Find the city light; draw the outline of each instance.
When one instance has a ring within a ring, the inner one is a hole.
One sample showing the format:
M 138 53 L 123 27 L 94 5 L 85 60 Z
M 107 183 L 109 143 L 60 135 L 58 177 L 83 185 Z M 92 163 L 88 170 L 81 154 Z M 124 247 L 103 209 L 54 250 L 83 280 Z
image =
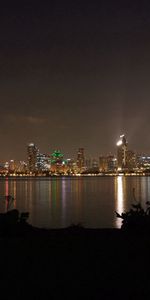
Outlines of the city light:
M 117 146 L 123 145 L 122 144 L 122 140 L 120 140 L 117 142 Z
M 135 175 L 139 176 L 150 175 L 150 155 L 142 154 L 137 154 L 130 149 L 125 134 L 119 136 L 118 142 L 116 144 L 116 153 L 114 154 L 100 155 L 98 159 L 94 157 L 87 157 L 86 152 L 84 148 L 79 148 L 76 152 L 76 157 L 72 158 L 64 157 L 60 150 L 55 150 L 50 153 L 41 153 L 38 147 L 31 141 L 27 146 L 27 161 L 18 161 L 11 159 L 4 163 L 0 163 L 0 176 L 54 176 L 58 175 L 65 176 L 108 176 L 116 176 L 123 175 L 128 176 Z

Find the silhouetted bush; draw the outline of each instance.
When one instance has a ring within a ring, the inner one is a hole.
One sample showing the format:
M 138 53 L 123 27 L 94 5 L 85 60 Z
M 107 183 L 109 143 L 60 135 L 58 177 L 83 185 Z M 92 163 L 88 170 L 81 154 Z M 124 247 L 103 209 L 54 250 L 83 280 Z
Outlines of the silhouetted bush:
M 75 231 L 80 231 L 85 228 L 84 227 L 81 223 L 76 224 L 72 223 L 68 228 L 69 230 L 75 232 L 73 231 L 77 232 Z
M 127 212 L 120 214 L 116 212 L 116 215 L 117 217 L 122 219 L 122 224 L 121 229 L 125 229 L 145 231 L 150 231 L 150 201 L 147 201 L 146 204 L 146 209 L 144 209 L 141 205 L 141 203 L 133 204 L 132 203 L 132 208 Z
M 19 220 L 20 223 L 26 223 L 28 218 L 29 218 L 29 212 L 25 212 L 21 213 Z
M 28 216 L 29 218 L 29 213 L 27 212 L 21 213 L 21 215 L 17 209 L 12 209 L 14 210 L 10 210 L 5 213 L 1 213 L 0 216 L 0 234 L 5 235 L 10 233 L 14 233 L 20 228 L 21 230 L 23 224 L 25 225 L 29 224 L 27 222 Z

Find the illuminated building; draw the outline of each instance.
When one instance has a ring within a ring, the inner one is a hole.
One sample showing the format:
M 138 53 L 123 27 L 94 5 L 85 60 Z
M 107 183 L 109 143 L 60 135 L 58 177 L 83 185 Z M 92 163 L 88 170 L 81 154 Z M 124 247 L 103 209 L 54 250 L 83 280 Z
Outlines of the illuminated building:
M 24 161 L 18 161 L 17 163 L 16 161 L 15 168 L 15 173 L 19 174 L 20 173 L 27 173 L 28 169 L 27 167 L 27 163 Z
M 136 167 L 136 157 L 135 153 L 131 150 L 128 150 L 128 144 L 124 135 L 122 135 L 121 134 L 120 139 L 117 143 L 117 160 L 118 170 L 134 171 Z
M 130 171 L 134 171 L 134 168 L 135 170 L 137 164 L 136 161 L 136 157 L 135 153 L 131 150 L 127 150 L 126 155 L 126 166 L 129 172 Z
M 68 174 L 75 174 L 76 172 L 76 164 L 74 160 L 75 159 L 68 159 L 70 158 L 66 159 L 66 163 L 67 171 Z
M 108 158 L 108 172 L 116 172 L 117 168 L 117 161 L 116 157 L 112 156 L 114 155 L 109 155 Z
M 77 158 L 77 163 L 78 171 L 80 172 L 84 171 L 85 164 L 84 149 L 85 148 L 80 148 L 78 149 Z
M 28 165 L 29 171 L 34 173 L 36 170 L 37 156 L 39 152 L 38 148 L 36 147 L 34 143 L 29 143 L 27 147 L 28 163 Z
M 67 163 L 63 158 L 63 154 L 58 150 L 56 150 L 52 153 L 51 158 L 51 169 L 50 167 L 51 173 L 58 174 L 63 174 L 67 172 Z
M 86 170 L 90 170 L 92 166 L 91 158 L 85 160 L 85 164 Z
M 98 173 L 99 171 L 99 167 L 97 159 L 93 158 L 92 161 L 92 172 L 94 172 Z
M 117 162 L 118 170 L 124 170 L 127 166 L 127 142 L 125 136 L 126 135 L 121 135 L 119 141 L 117 143 Z
M 90 159 L 86 159 L 85 161 L 85 165 L 83 169 L 82 170 L 82 174 L 98 174 L 99 172 L 99 167 L 98 160 L 94 158 Z
M 117 167 L 117 159 L 113 156 L 115 155 L 109 155 L 105 156 L 100 156 L 99 159 L 99 171 L 102 172 L 115 172 Z
M 150 156 L 146 155 L 137 155 L 137 165 L 138 169 L 142 171 L 142 170 L 145 171 L 149 171 L 150 169 Z
M 14 173 L 15 169 L 16 169 L 16 165 L 14 160 L 10 160 L 9 165 L 9 173 Z
M 38 150 L 36 161 L 36 169 L 38 172 L 42 172 L 47 171 L 50 169 L 50 158 L 49 156 L 45 154 L 39 153 L 39 152 Z
M 5 174 L 6 173 L 6 169 L 5 169 L 3 164 L 0 164 L 0 174 Z
M 108 163 L 107 156 L 100 156 L 99 159 L 99 171 L 102 172 L 107 172 L 108 170 Z
M 8 173 L 9 169 L 9 164 L 10 163 L 6 162 L 4 164 L 4 168 Z

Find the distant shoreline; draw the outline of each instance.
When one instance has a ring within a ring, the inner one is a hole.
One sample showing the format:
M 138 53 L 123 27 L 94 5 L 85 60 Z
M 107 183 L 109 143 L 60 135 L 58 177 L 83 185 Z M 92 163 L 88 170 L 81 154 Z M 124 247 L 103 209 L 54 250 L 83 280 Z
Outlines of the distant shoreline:
M 34 178 L 38 179 L 43 178 L 78 178 L 83 177 L 81 178 L 100 177 L 120 177 L 118 176 L 127 177 L 149 177 L 150 175 L 150 173 L 146 174 L 138 174 L 134 173 L 128 174 L 130 173 L 124 174 L 121 173 L 117 174 L 110 174 L 106 173 L 108 174 L 87 174 L 69 175 L 58 175 L 60 174 L 54 175 L 33 175 L 35 174 L 29 175 L 20 175 L 22 174 L 14 175 L 0 175 L 0 179 L 7 179 L 5 178 L 14 179 L 18 178 L 21 179 L 27 178 L 31 179 Z

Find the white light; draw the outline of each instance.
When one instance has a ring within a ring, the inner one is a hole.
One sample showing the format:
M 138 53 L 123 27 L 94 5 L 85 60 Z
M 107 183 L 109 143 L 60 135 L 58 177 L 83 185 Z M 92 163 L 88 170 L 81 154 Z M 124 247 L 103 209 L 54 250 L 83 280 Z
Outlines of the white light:
M 122 144 L 122 140 L 120 140 L 117 142 L 117 146 L 123 145 Z
M 123 182 L 123 177 L 119 175 L 117 178 L 117 203 L 116 210 L 120 215 L 123 212 L 124 208 L 124 197 Z M 120 228 L 122 223 L 121 219 L 119 219 L 117 218 L 116 222 L 117 228 Z

